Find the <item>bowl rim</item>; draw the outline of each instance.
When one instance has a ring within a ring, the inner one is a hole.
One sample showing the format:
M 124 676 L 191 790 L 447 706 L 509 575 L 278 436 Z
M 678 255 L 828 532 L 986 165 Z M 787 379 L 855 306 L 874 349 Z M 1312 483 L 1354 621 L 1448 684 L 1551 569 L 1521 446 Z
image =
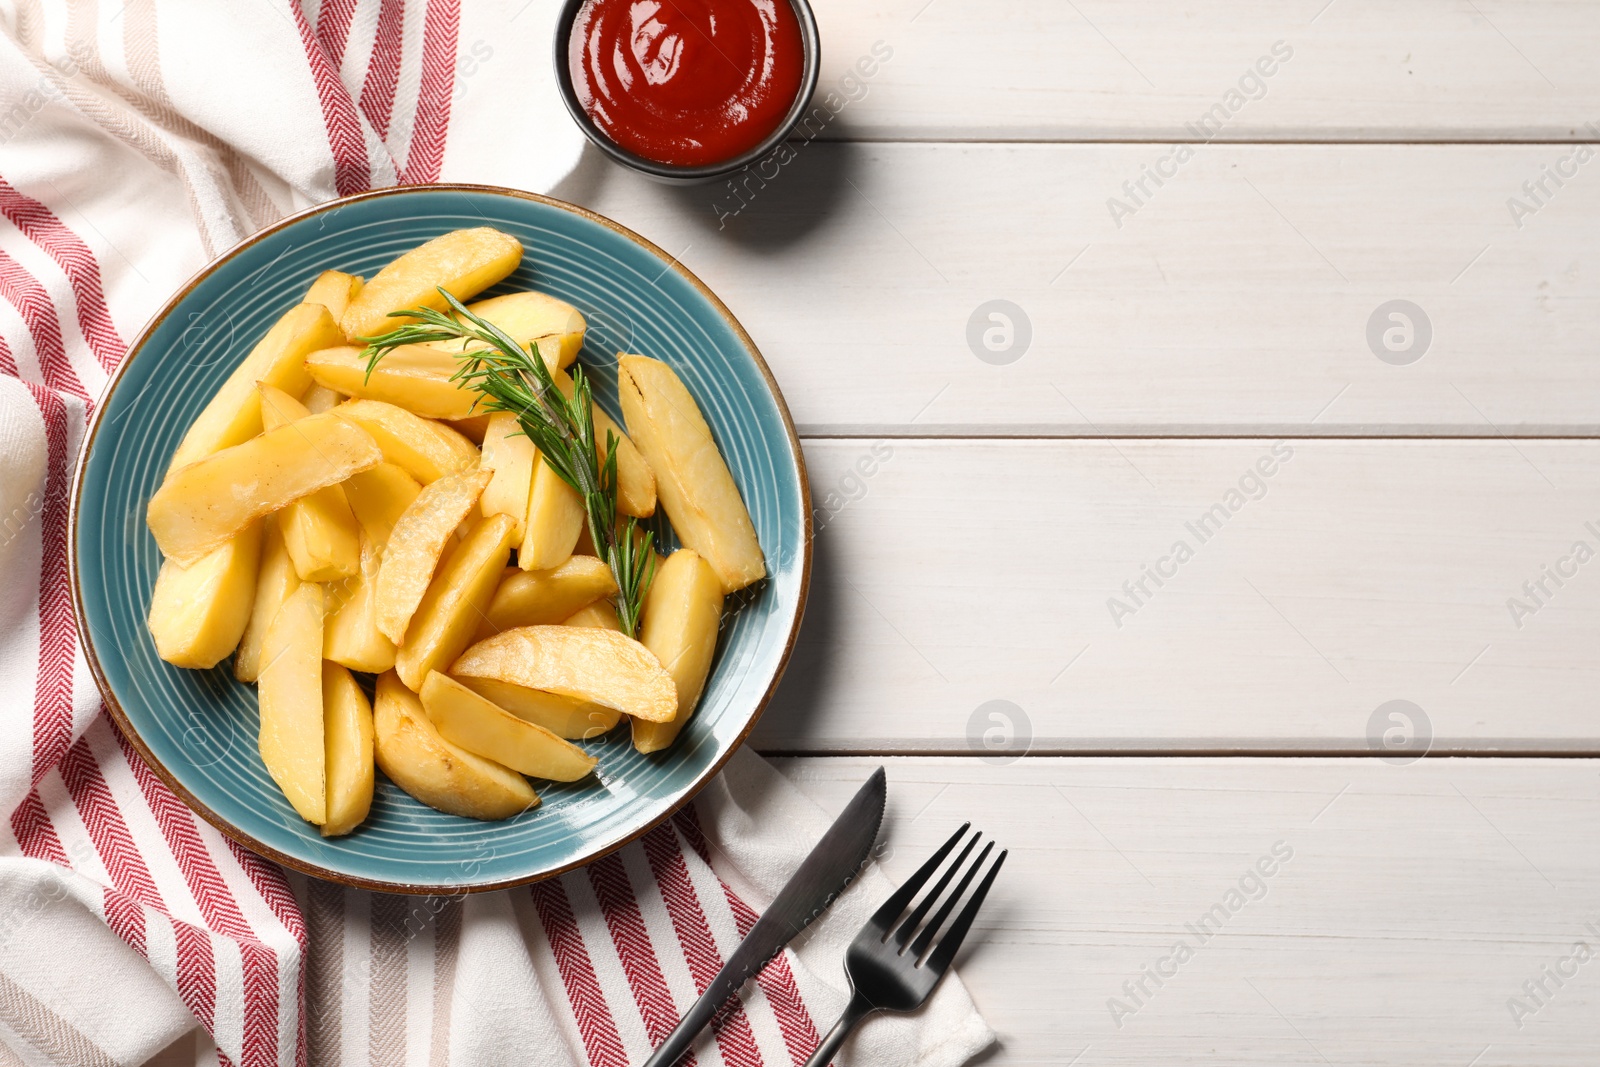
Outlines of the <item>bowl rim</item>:
M 139 331 L 95 402 L 74 467 L 70 489 L 66 545 L 69 583 L 80 645 L 105 706 L 121 732 L 150 769 L 195 812 L 226 837 L 258 855 L 303 874 L 357 889 L 415 895 L 451 896 L 513 888 L 552 878 L 603 858 L 644 836 L 689 804 L 743 746 L 775 694 L 790 662 L 807 604 L 812 572 L 814 534 L 811 495 L 805 459 L 788 405 L 768 365 L 748 333 L 722 301 L 705 283 L 659 246 L 617 222 L 581 206 L 549 196 L 495 185 L 467 183 L 427 183 L 372 190 L 336 198 L 291 214 L 259 230 L 211 260 L 184 282 Z M 80 507 L 84 475 L 104 413 L 123 376 L 153 334 L 199 284 L 251 246 L 294 223 L 361 201 L 420 192 L 486 194 L 530 201 L 573 214 L 604 227 L 645 249 L 690 284 L 718 313 L 753 358 L 775 402 L 794 457 L 802 507 L 803 533 L 800 581 L 784 644 L 770 681 L 741 730 L 724 751 L 657 816 L 619 838 L 555 869 L 491 881 L 438 883 L 396 882 L 337 872 L 267 845 L 230 823 L 197 798 L 151 751 L 122 707 L 101 666 L 88 625 L 78 565 Z
M 765 158 L 787 140 L 809 108 L 820 77 L 821 63 L 820 33 L 814 12 L 808 0 L 787 0 L 798 21 L 802 45 L 802 71 L 799 89 L 783 119 L 766 138 L 750 149 L 725 161 L 689 166 L 664 163 L 637 154 L 621 146 L 598 127 L 577 98 L 568 59 L 568 48 L 573 26 L 580 8 L 591 0 L 565 0 L 557 16 L 554 40 L 554 62 L 557 87 L 566 109 L 591 143 L 614 161 L 653 178 L 670 183 L 691 184 L 710 181 L 743 170 Z

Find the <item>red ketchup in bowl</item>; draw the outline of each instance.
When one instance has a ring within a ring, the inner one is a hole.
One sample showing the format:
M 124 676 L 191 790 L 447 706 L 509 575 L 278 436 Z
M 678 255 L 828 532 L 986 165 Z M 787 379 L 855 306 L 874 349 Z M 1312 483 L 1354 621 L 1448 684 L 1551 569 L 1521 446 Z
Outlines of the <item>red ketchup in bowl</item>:
M 570 75 L 578 101 L 596 126 L 619 146 L 641 157 L 668 165 L 699 166 L 728 161 L 756 147 L 782 123 L 800 89 L 805 62 L 799 22 L 788 0 L 589 0 L 578 12 L 567 46 Z

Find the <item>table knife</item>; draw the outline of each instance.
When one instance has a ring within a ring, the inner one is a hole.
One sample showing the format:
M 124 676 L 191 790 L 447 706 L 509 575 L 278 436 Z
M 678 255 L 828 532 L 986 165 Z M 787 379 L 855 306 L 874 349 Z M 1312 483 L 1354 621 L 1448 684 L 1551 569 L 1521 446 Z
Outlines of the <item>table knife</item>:
M 879 832 L 886 803 L 886 778 L 881 766 L 872 774 L 799 867 L 678 1025 L 649 1059 L 644 1067 L 671 1067 L 691 1046 L 695 1037 L 730 996 L 834 901 L 861 868 Z

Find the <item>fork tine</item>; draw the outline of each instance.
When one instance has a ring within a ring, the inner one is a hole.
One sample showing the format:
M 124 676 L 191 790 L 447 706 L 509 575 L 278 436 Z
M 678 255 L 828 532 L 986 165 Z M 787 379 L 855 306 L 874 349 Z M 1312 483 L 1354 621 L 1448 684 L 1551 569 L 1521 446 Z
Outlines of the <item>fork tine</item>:
M 906 944 L 927 912 L 940 898 L 951 879 L 963 865 L 974 847 L 983 835 L 979 832 L 972 837 L 931 890 L 926 893 L 921 901 L 895 933 L 896 944 L 903 950 Z
M 874 914 L 869 925 L 878 929 L 881 935 L 879 941 L 886 940 L 893 923 L 917 892 L 927 881 L 945 857 L 970 827 L 970 822 L 963 824 L 948 841 L 937 850 L 912 877 L 901 886 Z
M 993 847 L 993 841 L 987 843 L 977 858 L 967 870 L 954 891 L 948 897 L 913 945 L 912 956 L 919 959 L 927 949 L 949 915 L 961 898 L 974 877 L 989 855 Z
M 968 903 L 945 936 L 934 950 L 926 964 L 940 975 L 948 968 L 965 937 L 988 891 L 1009 852 L 1003 850 L 988 871 Z

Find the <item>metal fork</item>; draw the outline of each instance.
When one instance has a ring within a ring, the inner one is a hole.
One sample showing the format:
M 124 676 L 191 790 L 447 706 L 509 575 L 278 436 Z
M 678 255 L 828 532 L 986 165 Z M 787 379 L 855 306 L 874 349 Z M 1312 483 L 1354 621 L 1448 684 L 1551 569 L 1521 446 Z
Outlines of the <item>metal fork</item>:
M 853 994 L 843 1013 L 807 1063 L 805 1067 L 826 1067 L 853 1029 L 872 1012 L 883 1010 L 909 1012 L 925 1002 L 949 967 L 1008 853 L 1002 849 L 943 938 L 928 952 L 940 930 L 995 845 L 989 841 L 913 942 L 912 937 L 983 835 L 976 832 L 933 887 L 896 929 L 895 924 L 972 824 L 966 822 L 880 908 L 863 927 L 847 951 L 845 965 Z

